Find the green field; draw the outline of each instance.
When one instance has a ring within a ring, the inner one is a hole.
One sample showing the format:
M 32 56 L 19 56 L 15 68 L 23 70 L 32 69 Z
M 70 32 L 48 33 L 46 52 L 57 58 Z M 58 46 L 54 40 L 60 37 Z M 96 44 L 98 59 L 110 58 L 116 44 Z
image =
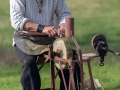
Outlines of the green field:
M 92 37 L 96 34 L 103 34 L 106 36 L 109 48 L 112 50 L 120 52 L 120 4 L 120 0 L 66 0 L 67 4 L 69 8 L 72 13 L 73 17 L 75 20 L 75 36 L 81 48 L 83 53 L 95 52 L 91 45 L 91 41 Z M 19 60 L 13 50 L 12 45 L 12 40 L 14 29 L 11 27 L 9 9 L 9 0 L 1 0 L 0 7 L 0 90 L 22 90 L 22 88 L 20 84 L 21 64 Z M 105 66 L 100 68 L 99 63 L 100 58 L 95 58 L 91 60 L 91 66 L 93 74 L 93 77 L 99 79 L 100 83 L 103 85 L 105 90 L 120 90 L 120 57 L 118 56 L 114 56 L 113 54 L 109 53 L 108 54 L 105 58 Z M 41 73 L 42 83 L 42 88 L 51 86 L 50 85 L 49 69 L 49 65 L 47 65 L 39 72 Z M 84 64 L 84 70 L 88 77 L 87 65 L 85 64 Z M 75 48 L 73 41 L 70 39 L 71 45 Z M 57 81 L 57 89 L 59 86 L 59 78 Z

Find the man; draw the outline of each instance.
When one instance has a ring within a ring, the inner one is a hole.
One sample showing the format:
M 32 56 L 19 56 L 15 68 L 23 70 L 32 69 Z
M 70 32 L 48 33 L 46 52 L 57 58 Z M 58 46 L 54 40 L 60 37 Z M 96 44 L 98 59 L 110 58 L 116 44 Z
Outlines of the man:
M 53 42 L 56 39 L 54 38 L 58 33 L 58 36 L 62 37 L 62 32 L 64 32 L 65 28 L 65 18 L 71 17 L 71 14 L 65 2 L 65 0 L 10 0 L 10 13 L 11 21 L 12 25 L 15 30 L 13 42 L 14 46 L 19 58 L 23 65 L 22 69 L 21 82 L 22 86 L 24 90 L 40 90 L 40 88 L 41 82 L 39 73 L 36 62 L 38 56 L 43 53 L 47 51 L 48 51 L 47 45 Z M 24 37 L 19 35 L 19 33 L 25 33 L 26 31 L 39 32 L 45 33 L 49 35 L 49 37 L 45 37 L 31 36 L 30 37 L 24 36 Z M 54 22 L 54 15 L 55 13 L 58 18 L 58 22 L 59 28 L 57 32 L 57 29 L 53 26 Z M 66 77 L 67 87 L 68 85 L 69 77 L 68 79 L 69 72 L 65 70 L 64 75 L 68 76 Z M 60 89 L 63 90 L 64 90 L 64 87 L 62 79 L 61 80 L 61 85 Z M 60 74 L 59 76 L 61 76 Z

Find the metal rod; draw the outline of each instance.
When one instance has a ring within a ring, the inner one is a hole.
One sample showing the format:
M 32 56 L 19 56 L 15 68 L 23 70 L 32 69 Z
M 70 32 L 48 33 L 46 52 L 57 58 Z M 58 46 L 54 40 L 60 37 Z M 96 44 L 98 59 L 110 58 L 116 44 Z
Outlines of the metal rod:
M 78 52 L 78 59 L 80 62 L 80 66 L 81 78 L 81 86 L 82 90 L 84 90 L 84 81 L 83 72 L 84 74 L 83 67 L 82 56 L 82 52 L 78 43 L 74 36 L 72 36 L 72 38 L 77 48 Z
M 90 64 L 90 60 L 89 59 L 87 63 L 88 65 L 88 69 L 90 77 L 91 85 L 92 90 L 95 90 L 94 81 L 93 80 L 91 68 Z
M 65 21 L 65 37 L 72 37 L 74 34 L 74 18 L 66 18 Z
M 66 82 L 65 79 L 62 68 L 60 62 L 59 60 L 59 62 L 60 69 L 62 76 L 63 81 L 65 89 L 66 90 L 67 90 Z

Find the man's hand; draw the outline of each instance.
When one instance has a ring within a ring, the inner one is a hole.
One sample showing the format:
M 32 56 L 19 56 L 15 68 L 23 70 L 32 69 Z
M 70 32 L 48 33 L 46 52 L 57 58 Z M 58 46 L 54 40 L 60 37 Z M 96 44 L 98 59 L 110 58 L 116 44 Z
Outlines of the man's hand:
M 57 35 L 57 31 L 55 27 L 53 26 L 45 26 L 42 32 L 43 32 L 49 35 L 49 37 L 55 37 Z
M 64 23 L 62 24 L 61 24 L 58 30 L 58 36 L 62 37 L 65 36 L 65 23 Z

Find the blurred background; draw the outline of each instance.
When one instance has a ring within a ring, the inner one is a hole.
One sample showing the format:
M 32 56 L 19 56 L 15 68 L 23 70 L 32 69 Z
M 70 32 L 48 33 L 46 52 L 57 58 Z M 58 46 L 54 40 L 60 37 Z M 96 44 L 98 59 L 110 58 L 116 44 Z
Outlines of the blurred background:
M 115 51 L 120 52 L 120 0 L 66 0 L 66 2 L 71 12 L 73 17 L 75 20 L 75 36 L 81 48 L 83 53 L 97 52 L 92 48 L 91 44 L 91 40 L 94 35 L 98 34 L 102 34 L 106 36 L 108 45 L 111 50 Z M 10 11 L 9 0 L 1 0 L 0 7 L 0 90 L 22 90 L 22 88 L 20 84 L 21 64 L 18 59 L 16 55 L 12 46 L 12 39 L 14 31 L 14 30 L 11 26 L 10 20 L 10 16 L 9 11 Z M 110 54 L 109 52 L 105 58 L 105 66 L 101 67 L 99 66 L 99 62 L 100 58 L 95 58 L 91 60 L 91 66 L 93 74 L 93 77 L 99 79 L 100 82 L 103 86 L 105 90 L 120 90 L 120 56 L 115 56 L 111 53 Z M 42 88 L 50 86 L 49 66 L 50 65 L 46 65 L 40 72 L 41 73 L 42 83 Z M 88 77 L 89 79 L 89 77 L 86 64 L 84 64 L 84 70 Z M 70 40 L 72 47 L 75 48 L 75 46 L 72 40 Z M 57 81 L 58 83 L 57 85 L 59 89 L 59 79 Z

